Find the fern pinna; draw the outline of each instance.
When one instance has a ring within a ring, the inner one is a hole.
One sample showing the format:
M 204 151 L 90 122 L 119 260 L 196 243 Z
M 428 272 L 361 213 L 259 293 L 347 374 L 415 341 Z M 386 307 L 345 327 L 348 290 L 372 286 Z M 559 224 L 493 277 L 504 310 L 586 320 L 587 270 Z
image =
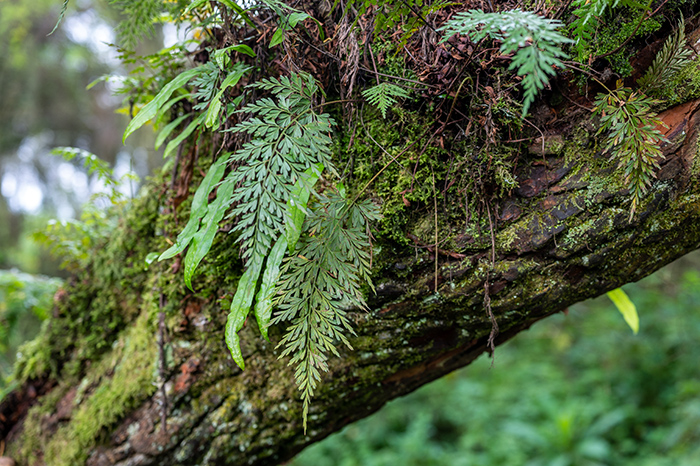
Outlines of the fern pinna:
M 561 50 L 560 45 L 574 42 L 557 32 L 562 22 L 544 18 L 534 13 L 517 9 L 499 13 L 485 13 L 480 10 L 471 10 L 457 14 L 442 28 L 446 33 L 443 42 L 455 34 L 468 35 L 472 41 L 477 42 L 487 37 L 501 42 L 500 51 L 503 55 L 514 54 L 509 70 L 516 70 L 518 76 L 522 76 L 522 85 L 524 90 L 523 115 L 526 115 L 538 92 L 548 84 L 550 76 L 555 75 L 554 66 L 563 69 L 564 65 L 560 60 L 568 56 Z

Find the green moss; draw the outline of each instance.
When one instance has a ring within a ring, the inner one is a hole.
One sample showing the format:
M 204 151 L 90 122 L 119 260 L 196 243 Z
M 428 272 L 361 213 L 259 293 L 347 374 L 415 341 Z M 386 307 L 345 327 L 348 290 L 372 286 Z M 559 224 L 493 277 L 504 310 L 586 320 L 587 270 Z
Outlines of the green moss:
M 685 66 L 676 74 L 671 82 L 661 88 L 662 94 L 657 97 L 665 101 L 666 107 L 670 107 L 687 102 L 700 97 L 700 67 L 697 61 L 695 60 Z
M 45 457 L 54 458 L 52 464 L 58 466 L 79 464 L 85 461 L 87 453 L 97 440 L 104 429 L 115 424 L 127 413 L 155 391 L 157 353 L 153 312 L 145 311 L 129 329 L 118 340 L 114 351 L 108 355 L 86 376 L 87 380 L 94 380 L 97 385 L 93 392 L 86 396 L 74 413 L 68 424 L 60 428 L 51 438 L 45 448 Z M 114 373 L 111 378 L 96 380 L 105 373 L 105 366 L 114 366 Z
M 593 40 L 588 43 L 586 52 L 578 60 L 585 63 L 589 58 L 600 56 L 618 49 L 623 44 L 633 35 L 633 38 L 645 37 L 661 28 L 661 23 L 655 18 L 649 18 L 643 21 L 637 30 L 637 26 L 642 15 L 646 15 L 648 11 L 642 10 L 643 6 L 634 9 L 626 8 L 617 8 L 607 17 L 595 35 Z M 632 52 L 632 46 L 628 45 L 612 55 L 605 58 L 610 62 L 613 71 L 622 78 L 631 76 L 634 71 L 628 60 Z

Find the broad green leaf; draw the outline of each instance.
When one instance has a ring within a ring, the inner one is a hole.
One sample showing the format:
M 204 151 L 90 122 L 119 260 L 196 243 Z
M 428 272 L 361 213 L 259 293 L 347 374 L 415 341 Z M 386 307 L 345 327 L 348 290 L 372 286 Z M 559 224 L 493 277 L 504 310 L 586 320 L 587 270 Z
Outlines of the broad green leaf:
M 310 17 L 307 13 L 301 12 L 294 12 L 289 15 L 288 19 L 288 23 L 290 27 L 294 28 L 299 23 L 297 22 L 303 21 L 308 18 Z
M 217 129 L 219 125 L 218 122 L 219 114 L 222 106 L 221 99 L 224 93 L 228 88 L 236 85 L 240 79 L 250 68 L 236 64 L 235 69 L 229 73 L 222 83 L 219 90 L 212 100 L 206 115 L 205 126 L 208 128 Z M 213 128 L 215 124 L 217 128 Z
M 255 52 L 248 46 L 244 44 L 237 44 L 221 49 L 216 50 L 214 53 L 214 60 L 218 65 L 221 70 L 225 70 L 229 63 L 230 63 L 230 59 L 227 53 L 232 50 L 243 53 L 252 57 L 255 58 L 256 56 Z M 237 65 L 241 65 L 238 62 Z
M 304 220 L 306 216 L 306 209 L 311 192 L 318 179 L 324 167 L 320 163 L 307 169 L 298 180 L 290 192 L 289 198 L 287 202 L 287 219 L 285 223 L 286 237 L 286 242 L 291 255 L 301 235 Z
M 268 334 L 268 327 L 271 319 L 272 309 L 272 298 L 275 292 L 275 286 L 280 274 L 280 266 L 284 257 L 287 246 L 287 241 L 285 237 L 280 237 L 272 248 L 268 257 L 260 288 L 256 297 L 255 314 L 261 334 L 265 339 L 269 341 Z
M 279 44 L 283 41 L 285 37 L 285 33 L 283 29 L 281 27 L 276 30 L 271 39 L 269 46 L 269 48 L 272 48 Z
M 180 74 L 172 80 L 156 95 L 152 101 L 145 105 L 129 123 L 123 135 L 123 144 L 129 135 L 156 116 L 158 111 L 169 99 L 173 92 L 187 83 L 200 72 L 200 67 L 198 67 L 184 72 Z
M 607 292 L 607 294 L 610 299 L 615 305 L 635 334 L 637 334 L 639 329 L 639 319 L 636 307 L 625 292 L 620 288 Z
M 180 123 L 186 118 L 192 114 L 187 114 L 179 117 L 168 124 L 160 131 L 156 138 L 155 143 L 155 150 L 158 150 L 165 140 Z
M 242 370 L 245 365 L 242 356 L 238 333 L 242 328 L 244 324 L 251 307 L 258 279 L 262 268 L 262 264 L 264 257 L 259 255 L 253 255 L 248 268 L 240 278 L 237 289 L 232 301 L 226 325 L 225 334 L 226 343 L 234 360 Z
M 176 148 L 188 137 L 192 134 L 193 131 L 203 123 L 207 113 L 202 113 L 193 121 L 175 138 L 170 141 L 167 145 L 164 152 L 163 159 L 167 158 L 172 151 Z
M 234 182 L 225 182 L 219 186 L 216 199 L 208 207 L 207 213 L 204 217 L 200 228 L 191 240 L 191 244 L 184 261 L 184 278 L 186 286 L 192 290 L 191 279 L 197 266 L 210 250 L 215 235 L 218 230 L 219 223 L 225 214 L 229 205 L 234 186 Z
M 256 56 L 256 55 L 252 48 L 247 45 L 243 44 L 237 44 L 239 45 L 234 45 L 229 47 L 229 48 L 238 52 L 243 53 L 253 58 L 257 57 Z
M 188 223 L 178 236 L 176 244 L 161 254 L 158 260 L 160 261 L 171 258 L 180 253 L 186 248 L 196 233 L 199 227 L 200 220 L 208 210 L 208 197 L 223 176 L 225 171 L 228 160 L 228 155 L 224 153 L 210 168 L 194 194 Z

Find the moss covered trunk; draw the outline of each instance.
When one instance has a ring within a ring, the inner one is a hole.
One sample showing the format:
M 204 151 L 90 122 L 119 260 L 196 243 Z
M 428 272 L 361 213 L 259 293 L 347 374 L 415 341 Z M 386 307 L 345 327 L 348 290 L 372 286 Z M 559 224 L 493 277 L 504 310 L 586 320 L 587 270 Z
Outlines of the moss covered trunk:
M 240 270 L 235 244 L 228 235 L 219 235 L 192 294 L 183 285 L 178 263 L 144 265 L 148 252 L 162 250 L 165 217 L 161 211 L 166 183 L 156 183 L 137 201 L 102 250 L 56 296 L 54 313 L 35 342 L 26 348 L 18 367 L 19 388 L 0 404 L 0 436 L 6 444 L 6 453 L 22 465 L 134 465 L 277 464 L 349 423 L 369 415 L 388 401 L 469 363 L 488 348 L 493 327 L 489 308 L 500 330 L 495 339 L 496 346 L 537 321 L 572 304 L 639 279 L 697 247 L 700 242 L 700 187 L 695 176 L 700 118 L 695 101 L 662 113 L 670 140 L 657 181 L 630 219 L 629 199 L 610 167 L 568 165 L 563 154 L 582 149 L 581 135 L 564 134 L 548 140 L 563 145 L 522 165 L 518 174 L 519 186 L 511 197 L 488 207 L 492 225 L 479 242 L 465 234 L 456 236 L 449 250 L 435 248 L 431 239 L 411 236 L 413 247 L 400 247 L 381 240 L 375 257 L 377 293 L 369 297 L 370 310 L 351 312 L 357 335 L 350 340 L 353 348 L 332 359 L 310 410 L 308 432 L 303 432 L 301 408 L 291 369 L 275 347 L 284 329 L 271 328 L 271 344 L 262 339 L 253 325 L 247 325 L 240 338 L 247 367 L 242 372 L 231 359 L 224 343 L 225 304 L 235 289 Z M 424 212 L 427 225 L 434 221 L 433 211 Z

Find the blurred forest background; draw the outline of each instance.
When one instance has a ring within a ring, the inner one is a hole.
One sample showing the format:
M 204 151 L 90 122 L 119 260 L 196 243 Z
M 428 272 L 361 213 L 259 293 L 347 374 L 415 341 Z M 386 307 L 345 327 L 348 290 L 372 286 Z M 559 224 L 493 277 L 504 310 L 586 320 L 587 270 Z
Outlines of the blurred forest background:
M 557 466 L 602 465 L 679 466 L 700 465 L 700 254 L 695 252 L 637 284 L 624 287 L 639 309 L 641 332 L 634 336 L 607 297 L 580 304 L 539 324 L 497 350 L 494 364 L 484 355 L 477 362 L 386 406 L 378 413 L 307 449 L 291 463 L 295 465 L 460 465 Z M 161 164 L 145 130 L 124 147 L 120 138 L 128 119 L 128 105 L 118 93 L 120 79 L 128 79 L 128 71 L 118 62 L 113 29 L 119 17 L 105 2 L 75 0 L 61 24 L 51 36 L 62 2 L 55 0 L 0 0 L 0 189 L 0 397 L 12 387 L 12 364 L 21 343 L 32 337 L 49 314 L 53 297 L 67 274 L 32 237 L 52 219 L 66 221 L 78 217 L 91 196 L 105 189 L 97 177 L 88 174 L 79 160 L 68 161 L 50 152 L 56 146 L 75 146 L 98 155 L 111 165 L 117 178 L 131 171 L 142 180 Z M 161 47 L 176 30 L 157 30 L 155 36 L 143 43 L 137 52 L 146 54 Z M 87 85 L 106 74 L 116 75 L 86 90 Z M 139 186 L 123 185 L 124 194 L 130 196 Z

